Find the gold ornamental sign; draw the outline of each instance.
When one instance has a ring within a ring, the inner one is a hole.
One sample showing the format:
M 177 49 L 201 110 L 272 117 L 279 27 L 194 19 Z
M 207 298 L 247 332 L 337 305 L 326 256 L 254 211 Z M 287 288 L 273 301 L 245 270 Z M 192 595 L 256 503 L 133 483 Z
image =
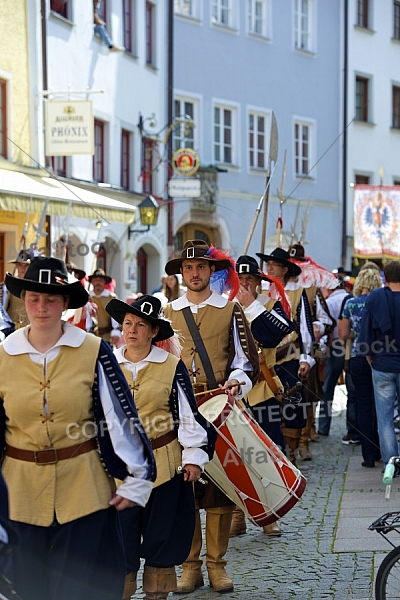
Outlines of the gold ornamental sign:
M 181 148 L 176 150 L 172 157 L 172 168 L 176 174 L 184 176 L 189 177 L 195 174 L 199 168 L 200 162 L 199 155 L 193 150 L 189 148 Z

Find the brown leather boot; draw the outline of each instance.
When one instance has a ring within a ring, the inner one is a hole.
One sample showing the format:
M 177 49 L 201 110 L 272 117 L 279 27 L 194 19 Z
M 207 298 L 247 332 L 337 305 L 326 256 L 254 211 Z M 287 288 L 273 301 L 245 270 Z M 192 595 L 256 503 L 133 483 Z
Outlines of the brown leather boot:
M 146 594 L 143 600 L 165 600 L 170 592 L 176 591 L 176 580 L 175 567 L 161 568 L 151 567 L 145 564 L 143 575 L 143 590 Z
M 278 522 L 275 522 L 270 524 L 263 527 L 263 529 L 264 533 L 268 536 L 281 536 L 282 532 Z
M 309 444 L 308 440 L 307 442 L 300 443 L 298 448 L 297 451 L 297 455 L 299 459 L 304 460 L 312 460 L 312 455 L 310 451 Z
M 202 561 L 199 557 L 202 545 L 202 535 L 200 515 L 200 511 L 196 508 L 195 523 L 195 528 L 190 553 L 186 560 L 182 565 L 183 571 L 181 576 L 177 583 L 175 594 L 192 593 L 195 589 L 204 585 L 203 575 L 201 571 Z
M 126 575 L 125 579 L 125 583 L 122 600 L 130 600 L 131 598 L 135 593 L 137 588 L 136 581 L 137 577 L 137 573 L 135 572 L 131 572 Z
M 246 521 L 244 512 L 240 508 L 236 506 L 233 511 L 229 537 L 235 537 L 242 534 L 246 534 Z
M 206 514 L 206 563 L 210 584 L 217 593 L 228 593 L 233 591 L 233 582 L 228 576 L 225 570 L 226 560 L 223 559 L 226 553 L 228 545 L 233 509 L 232 505 L 207 509 Z
M 289 428 L 285 427 L 283 430 L 284 438 L 286 446 L 286 452 L 288 457 L 292 464 L 296 466 L 296 452 L 298 448 L 301 434 L 301 429 Z

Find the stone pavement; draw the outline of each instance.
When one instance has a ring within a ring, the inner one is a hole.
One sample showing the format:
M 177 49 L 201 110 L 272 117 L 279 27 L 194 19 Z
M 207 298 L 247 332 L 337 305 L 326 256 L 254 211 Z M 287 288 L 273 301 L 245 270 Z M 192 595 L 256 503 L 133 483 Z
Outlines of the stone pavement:
M 385 488 L 381 480 L 381 462 L 373 469 L 361 468 L 361 450 L 358 445 L 346 446 L 341 443 L 342 436 L 346 433 L 345 420 L 345 394 L 343 386 L 337 386 L 334 409 L 336 414 L 332 421 L 331 435 L 311 445 L 313 461 L 298 461 L 298 466 L 307 479 L 307 487 L 300 501 L 280 522 L 283 532 L 280 538 L 266 537 L 261 529 L 248 522 L 248 529 L 246 534 L 231 539 L 227 555 L 228 564 L 227 570 L 235 585 L 234 592 L 221 596 L 208 587 L 207 573 L 204 568 L 205 586 L 188 595 L 171 595 L 170 599 L 213 600 L 223 597 L 235 600 L 321 600 L 325 599 L 346 600 L 373 600 L 373 585 L 375 572 L 386 551 L 392 549 L 377 533 L 368 531 L 368 526 L 383 513 L 400 508 L 399 484 L 392 486 L 391 500 L 385 501 Z

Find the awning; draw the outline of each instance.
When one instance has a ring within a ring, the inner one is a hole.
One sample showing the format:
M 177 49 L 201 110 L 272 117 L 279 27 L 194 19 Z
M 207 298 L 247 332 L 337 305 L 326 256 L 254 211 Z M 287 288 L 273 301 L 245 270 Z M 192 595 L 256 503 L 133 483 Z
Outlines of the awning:
M 0 169 L 0 210 L 23 212 L 41 213 L 44 205 L 44 199 L 49 198 L 47 214 L 51 215 L 62 216 L 67 214 L 68 206 L 71 201 L 71 216 L 92 219 L 103 219 L 110 222 L 122 222 L 126 224 L 132 224 L 136 218 L 136 208 L 132 205 L 58 180 L 50 177 L 39 177 L 12 170 Z

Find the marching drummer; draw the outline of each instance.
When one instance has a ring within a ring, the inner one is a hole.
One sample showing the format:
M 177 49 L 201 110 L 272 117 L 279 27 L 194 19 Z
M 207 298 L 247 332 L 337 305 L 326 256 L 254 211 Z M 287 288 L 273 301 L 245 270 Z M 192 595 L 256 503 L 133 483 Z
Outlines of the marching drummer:
M 150 499 L 145 508 L 135 507 L 120 514 L 127 561 L 127 573 L 123 600 L 129 600 L 136 590 L 136 575 L 140 565 L 140 557 L 144 557 L 143 590 L 148 598 L 164 599 L 176 586 L 175 565 L 181 564 L 189 554 L 195 523 L 195 508 L 192 482 L 198 481 L 205 465 L 212 456 L 216 434 L 198 412 L 187 370 L 180 358 L 180 344 L 170 324 L 161 314 L 161 301 L 153 296 L 144 295 L 129 305 L 115 298 L 108 303 L 106 309 L 109 315 L 121 325 L 125 344 L 114 352 L 131 389 L 140 418 L 152 445 L 156 461 L 157 477 Z
M 185 243 L 181 256 L 168 262 L 164 270 L 169 275 L 181 273 L 187 293 L 164 307 L 165 316 L 170 319 L 173 327 L 181 332 L 183 339 L 182 358 L 187 367 L 198 401 L 211 389 L 217 388 L 228 389 L 237 398 L 241 398 L 248 393 L 258 377 L 259 367 L 257 351 L 241 307 L 223 296 L 211 291 L 210 282 L 212 274 L 224 271 L 238 284 L 237 277 L 233 264 L 227 255 L 201 240 L 190 240 Z M 225 570 L 226 561 L 224 557 L 228 546 L 234 504 L 210 481 L 205 487 L 195 483 L 196 501 L 196 525 L 190 553 L 183 565 L 183 573 L 177 584 L 176 593 L 189 593 L 204 584 L 201 568 L 202 562 L 199 556 L 202 545 L 202 538 L 199 508 L 206 508 L 206 563 L 210 584 L 216 592 L 223 593 L 233 591 L 233 583 Z
M 242 307 L 259 350 L 260 370 L 259 380 L 247 396 L 247 400 L 257 421 L 274 443 L 284 450 L 285 446 L 281 423 L 281 407 L 283 386 L 275 371 L 274 366 L 276 362 L 276 346 L 295 328 L 293 322 L 289 318 L 291 310 L 282 285 L 279 281 L 271 277 L 267 277 L 259 268 L 256 260 L 252 256 L 244 255 L 237 259 L 236 266 L 241 286 L 236 298 Z M 233 514 L 230 536 L 233 537 L 246 532 L 246 526 L 245 515 L 240 508 L 236 507 Z M 264 534 L 271 536 L 281 536 L 281 530 L 277 522 L 263 526 Z M 270 294 L 261 294 L 257 292 L 261 286 L 262 281 L 268 281 L 272 284 Z

